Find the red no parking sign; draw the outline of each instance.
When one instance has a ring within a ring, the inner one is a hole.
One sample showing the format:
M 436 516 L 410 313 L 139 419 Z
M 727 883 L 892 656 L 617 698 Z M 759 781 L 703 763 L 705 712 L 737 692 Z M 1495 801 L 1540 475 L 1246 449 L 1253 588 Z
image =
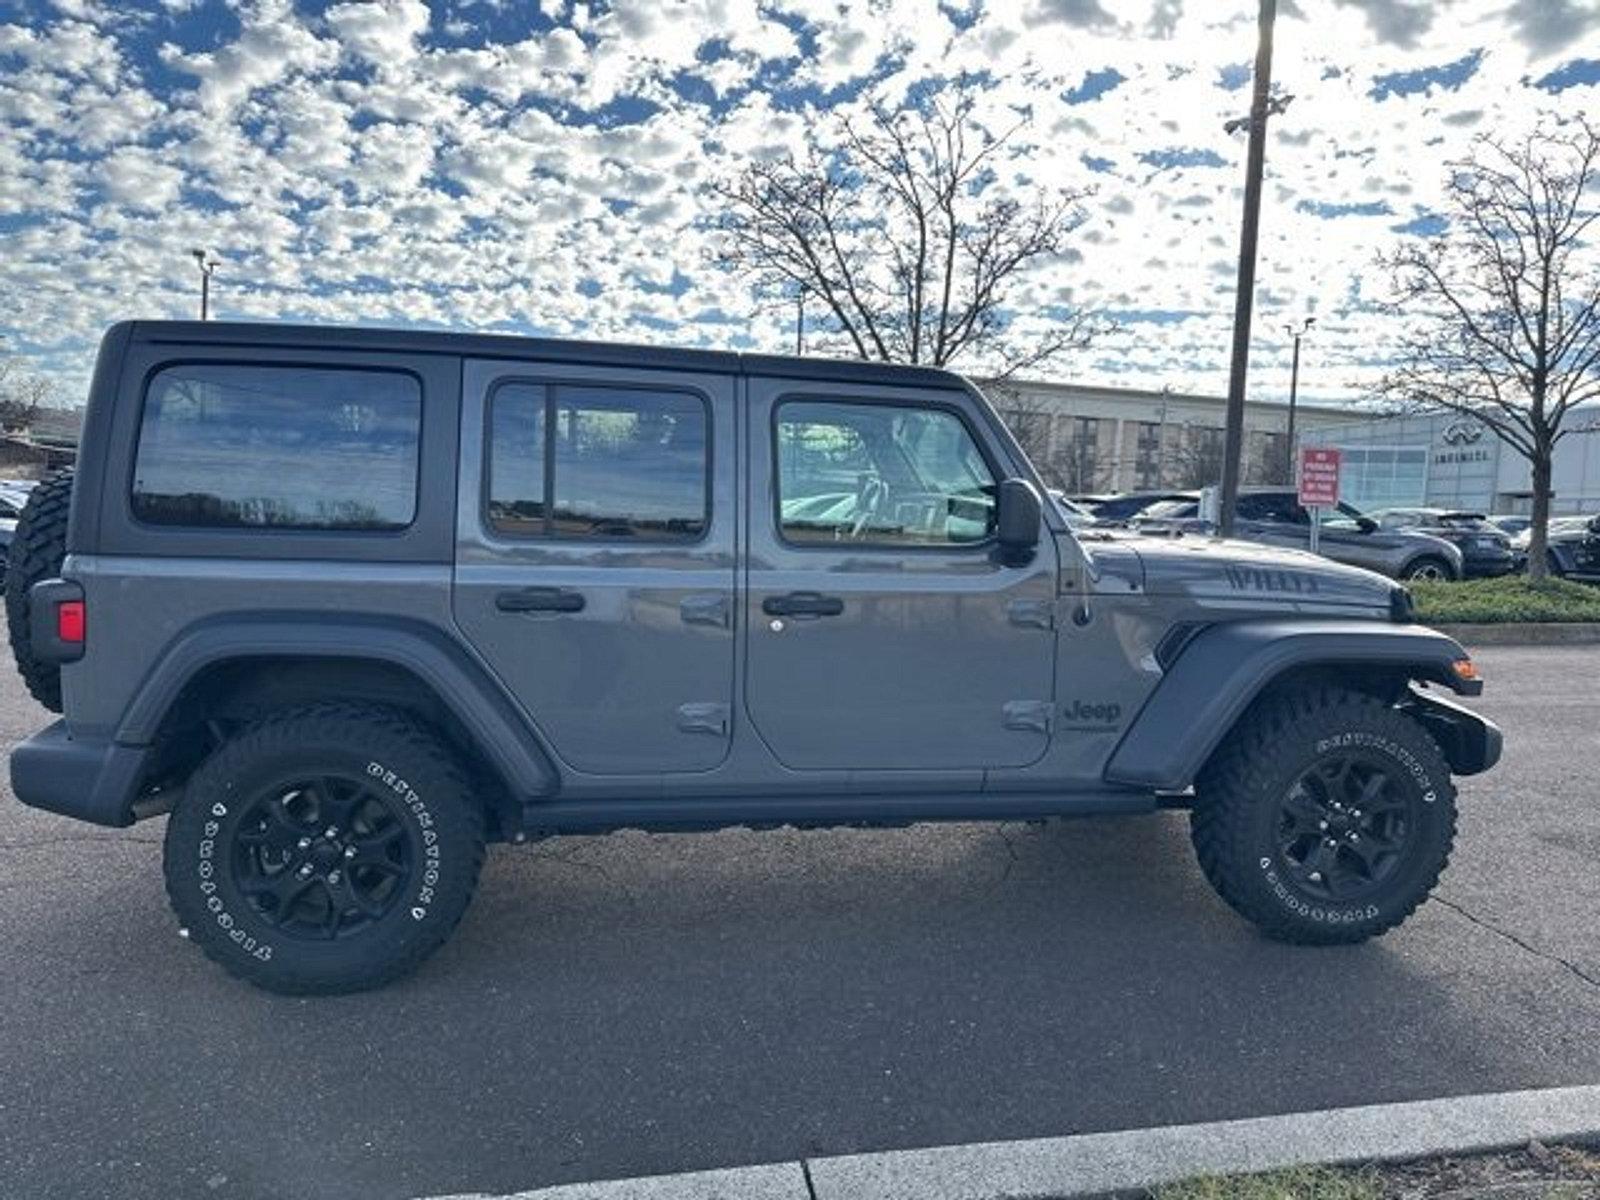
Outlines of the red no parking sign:
M 1339 501 L 1341 460 L 1341 451 L 1336 447 L 1307 447 L 1301 448 L 1298 484 L 1298 500 L 1303 507 L 1311 509 L 1336 507 Z

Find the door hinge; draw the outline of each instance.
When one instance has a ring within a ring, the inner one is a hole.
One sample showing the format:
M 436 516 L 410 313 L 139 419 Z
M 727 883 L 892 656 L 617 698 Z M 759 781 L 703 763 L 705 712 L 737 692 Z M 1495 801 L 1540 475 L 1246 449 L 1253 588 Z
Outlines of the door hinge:
M 1035 599 L 1013 599 L 1006 604 L 1007 619 L 1014 626 L 1047 630 L 1055 629 L 1055 600 Z
M 729 706 L 721 703 L 693 702 L 680 705 L 677 710 L 677 726 L 680 731 L 690 733 L 707 733 L 719 736 L 727 736 L 730 717 Z
M 1016 700 L 1003 704 L 1003 725 L 1009 730 L 1050 734 L 1053 722 L 1054 706 L 1050 701 Z

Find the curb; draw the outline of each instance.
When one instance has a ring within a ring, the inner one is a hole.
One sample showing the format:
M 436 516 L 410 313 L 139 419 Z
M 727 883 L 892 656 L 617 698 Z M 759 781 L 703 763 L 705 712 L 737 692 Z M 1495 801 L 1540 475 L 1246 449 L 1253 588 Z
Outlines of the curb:
M 1600 1085 L 1533 1090 L 1318 1111 L 1269 1117 L 1010 1142 L 996 1142 L 834 1157 L 726 1170 L 561 1186 L 514 1194 L 499 1200 L 1065 1200 L 1152 1188 L 1201 1175 L 1256 1172 L 1296 1166 L 1403 1160 L 1504 1150 L 1535 1140 L 1554 1142 L 1600 1137 Z M 491 1200 L 481 1193 L 436 1200 Z
M 1442 624 L 1431 626 L 1465 645 L 1488 646 L 1519 646 L 1600 644 L 1600 622 L 1533 622 L 1525 623 L 1507 622 L 1503 623 L 1468 623 Z

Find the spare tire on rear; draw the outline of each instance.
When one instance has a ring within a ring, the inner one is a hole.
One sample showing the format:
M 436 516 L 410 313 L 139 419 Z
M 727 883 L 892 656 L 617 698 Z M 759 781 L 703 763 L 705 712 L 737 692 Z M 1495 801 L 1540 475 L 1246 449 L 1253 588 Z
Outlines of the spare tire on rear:
M 19 672 L 32 696 L 48 709 L 62 711 L 60 664 L 39 661 L 32 652 L 31 636 L 30 588 L 39 581 L 59 576 L 65 556 L 73 474 L 70 468 L 51 473 L 32 491 L 17 522 L 9 552 L 9 561 L 5 577 L 5 604 L 11 649 Z

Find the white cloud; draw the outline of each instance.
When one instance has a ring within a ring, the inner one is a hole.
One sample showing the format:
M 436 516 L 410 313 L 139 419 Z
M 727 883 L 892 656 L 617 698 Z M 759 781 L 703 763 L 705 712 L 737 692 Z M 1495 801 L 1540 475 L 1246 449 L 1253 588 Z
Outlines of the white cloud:
M 820 5 L 731 0 L 631 0 L 613 5 L 546 4 L 559 26 L 514 19 L 514 6 L 459 2 L 433 20 L 421 0 L 341 2 L 320 16 L 287 0 L 237 0 L 238 28 L 196 25 L 181 0 L 145 21 L 105 19 L 104 6 L 70 0 L 62 10 L 0 28 L 0 217 L 9 218 L 0 269 L 8 290 L 35 300 L 0 317 L 13 340 L 85 360 L 99 330 L 117 316 L 190 314 L 195 280 L 187 248 L 204 243 L 223 255 L 215 293 L 222 314 L 492 325 L 596 336 L 723 342 L 748 332 L 766 349 L 791 344 L 784 313 L 756 313 L 738 284 L 705 267 L 708 183 L 755 159 L 793 153 L 832 114 L 815 109 L 820 94 L 848 109 L 867 78 L 891 100 L 964 72 L 986 81 L 977 116 L 992 130 L 1033 118 L 996 163 L 998 189 L 1099 187 L 1070 255 L 1031 278 L 1019 295 L 1024 325 L 1040 327 L 1046 306 L 1069 302 L 1119 311 L 1185 314 L 1173 324 L 1135 323 L 1063 374 L 1220 391 L 1225 379 L 1244 144 L 1221 130 L 1248 102 L 1248 88 L 1220 88 L 1221 71 L 1249 64 L 1255 35 L 1251 13 L 1192 0 L 1035 0 L 951 5 L 933 0 L 840 0 Z M 1274 73 L 1296 101 L 1273 125 L 1261 249 L 1255 385 L 1270 395 L 1287 385 L 1283 320 L 1316 313 L 1301 386 L 1310 399 L 1344 395 L 1374 371 L 1392 332 L 1370 302 L 1379 286 L 1371 263 L 1398 226 L 1436 207 L 1445 165 L 1485 129 L 1515 133 L 1542 107 L 1592 111 L 1600 90 L 1586 85 L 1552 97 L 1527 83 L 1593 43 L 1595 12 L 1577 0 L 1343 0 L 1337 5 L 1282 5 Z M 1441 68 L 1482 52 L 1455 91 L 1440 84 L 1374 99 L 1375 76 Z M 1122 77 L 1091 103 L 1069 104 L 1065 96 L 1110 67 Z
M 419 0 L 363 0 L 359 2 L 337 4 L 328 10 L 325 19 L 338 37 L 352 52 L 384 68 L 395 69 L 413 58 L 417 52 L 416 42 L 429 28 L 430 14 L 426 4 Z
M 160 212 L 177 199 L 183 180 L 182 172 L 172 165 L 160 161 L 153 152 L 140 148 L 127 147 L 114 151 L 101 162 L 101 179 L 110 200 L 136 212 Z

